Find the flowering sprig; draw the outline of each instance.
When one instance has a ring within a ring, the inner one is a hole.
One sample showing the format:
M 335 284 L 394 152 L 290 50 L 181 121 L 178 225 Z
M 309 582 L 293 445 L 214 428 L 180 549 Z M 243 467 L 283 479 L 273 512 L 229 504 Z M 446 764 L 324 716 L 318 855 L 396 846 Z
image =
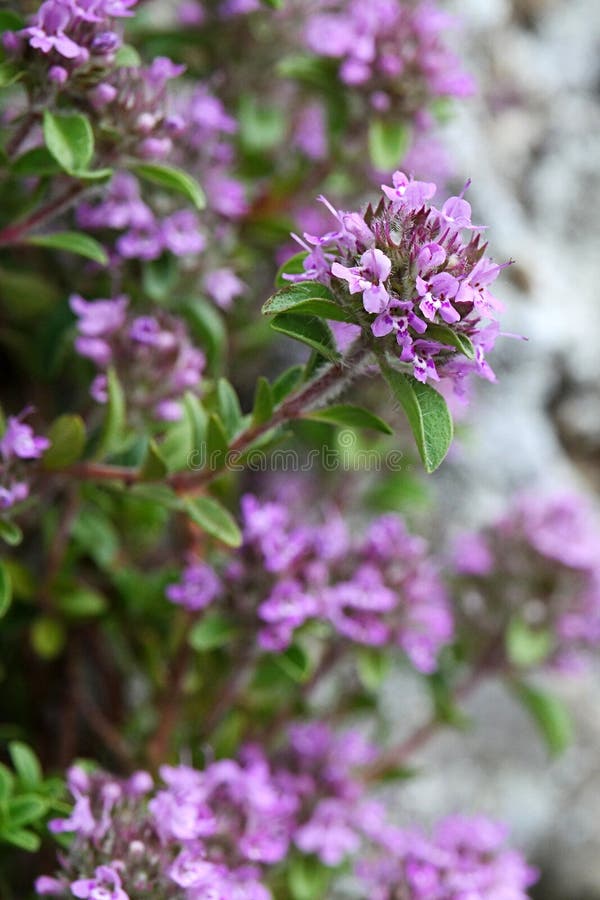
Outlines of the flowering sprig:
M 97 402 L 105 403 L 109 400 L 107 371 L 111 367 L 128 395 L 130 412 L 135 416 L 163 421 L 179 420 L 183 415 L 182 398 L 186 392 L 201 394 L 205 357 L 201 350 L 192 345 L 184 322 L 164 313 L 153 316 L 132 316 L 127 314 L 128 298 L 123 296 L 108 300 L 87 301 L 75 294 L 70 300 L 71 309 L 78 316 L 78 336 L 75 342 L 76 352 L 92 361 L 101 371 L 93 380 L 90 392 Z
M 216 897 L 270 900 L 272 878 L 290 869 L 299 854 L 319 860 L 314 888 L 319 895 L 342 862 L 353 860 L 369 894 L 387 900 L 398 889 L 411 888 L 411 896 L 426 899 L 426 886 L 435 884 L 439 900 L 458 900 L 464 887 L 477 888 L 483 898 L 509 889 L 516 900 L 526 900 L 526 890 L 538 877 L 517 852 L 505 849 L 506 828 L 483 818 L 448 818 L 439 824 L 431 840 L 412 829 L 402 830 L 388 824 L 385 807 L 367 797 L 357 772 L 372 758 L 373 748 L 354 732 L 337 735 L 319 721 L 290 726 L 285 745 L 270 759 L 255 745 L 243 747 L 237 759 L 220 759 L 199 770 L 185 765 L 161 767 L 162 786 L 141 770 L 125 780 L 101 772 L 89 773 L 75 767 L 69 771 L 69 787 L 75 801 L 70 817 L 51 821 L 50 830 L 74 834 L 69 852 L 61 855 L 62 871 L 55 876 L 41 876 L 36 883 L 37 895 L 117 900 L 138 900 L 151 888 L 156 899 Z
M 503 307 L 490 291 L 490 286 L 503 269 L 484 255 L 487 245 L 482 242 L 482 227 L 471 224 L 471 206 L 462 195 L 450 198 L 438 209 L 429 202 L 436 192 L 435 184 L 411 180 L 403 172 L 395 172 L 392 186 L 383 185 L 384 196 L 376 208 L 369 206 L 364 214 L 339 212 L 327 204 L 338 222 L 338 229 L 321 236 L 306 235 L 298 241 L 307 249 L 300 274 L 284 273 L 282 277 L 291 282 L 316 281 L 330 289 L 337 303 L 381 341 L 384 352 L 392 352 L 394 343 L 398 346 L 396 353 L 401 362 L 410 364 L 413 376 L 420 382 L 449 380 L 457 393 L 464 396 L 466 377 L 473 373 L 493 382 L 496 378 L 484 356 L 493 346 L 498 333 L 497 316 Z M 361 307 L 351 301 L 355 295 L 360 295 Z
M 219 574 L 208 565 L 191 560 L 180 581 L 166 589 L 169 599 L 195 613 L 213 604 L 228 610 L 235 620 L 244 621 L 256 615 L 259 645 L 266 650 L 279 653 L 289 647 L 296 631 L 311 620 L 328 623 L 336 635 L 362 646 L 401 648 L 417 670 L 426 673 L 435 670 L 438 652 L 452 639 L 452 621 L 448 600 L 424 541 L 410 534 L 401 518 L 387 515 L 374 520 L 363 538 L 351 538 L 340 516 L 330 515 L 327 522 L 295 524 L 284 504 L 260 501 L 249 494 L 242 499 L 244 543 L 238 556 L 228 561 Z
M 522 855 L 505 846 L 507 832 L 504 826 L 483 817 L 450 816 L 438 823 L 430 837 L 417 830 L 388 829 L 381 843 L 380 856 L 359 863 L 357 872 L 371 900 L 391 900 L 399 896 L 407 896 L 414 900 L 430 900 L 435 897 L 441 900 L 460 900 L 465 897 L 490 898 L 504 896 L 519 900 L 526 900 L 528 888 L 537 881 L 538 871 L 526 863 Z
M 457 539 L 453 556 L 458 578 L 455 589 L 456 607 L 462 640 L 469 646 L 479 646 L 499 637 L 504 664 L 511 663 L 524 670 L 545 665 L 561 670 L 578 670 L 592 651 L 600 645 L 600 528 L 588 503 L 576 493 L 550 496 L 522 495 L 500 519 L 477 532 L 465 533 Z
M 492 382 L 497 379 L 486 358 L 500 333 L 497 316 L 503 307 L 489 289 L 505 265 L 496 265 L 485 255 L 487 244 L 482 241 L 483 227 L 471 224 L 471 206 L 462 195 L 448 198 L 439 209 L 429 202 L 437 190 L 433 183 L 416 181 L 396 171 L 392 186 L 383 185 L 383 197 L 375 208 L 369 205 L 364 213 L 337 210 L 324 198 L 320 198 L 336 219 L 336 229 L 321 235 L 306 234 L 295 238 L 305 250 L 284 264 L 280 271 L 281 284 L 289 283 L 263 305 L 263 313 L 273 317 L 273 328 L 312 346 L 327 356 L 326 344 L 335 345 L 324 322 L 311 324 L 303 316 L 348 323 L 355 337 L 372 351 L 386 380 L 407 414 L 426 468 L 432 472 L 444 458 L 452 439 L 452 423 L 441 394 L 429 388 L 429 382 L 447 383 L 458 397 L 465 399 L 469 377 L 473 374 Z
M 328 5 L 327 11 L 314 13 L 307 18 L 304 36 L 307 46 L 318 55 L 339 60 L 338 75 L 342 82 L 364 96 L 373 109 L 383 113 L 393 110 L 397 117 L 409 117 L 424 109 L 432 99 L 469 96 L 474 90 L 473 80 L 461 67 L 460 62 L 444 43 L 444 34 L 453 24 L 452 18 L 429 2 L 407 4 L 392 0 L 378 0 L 366 7 L 357 0 L 339 0 Z

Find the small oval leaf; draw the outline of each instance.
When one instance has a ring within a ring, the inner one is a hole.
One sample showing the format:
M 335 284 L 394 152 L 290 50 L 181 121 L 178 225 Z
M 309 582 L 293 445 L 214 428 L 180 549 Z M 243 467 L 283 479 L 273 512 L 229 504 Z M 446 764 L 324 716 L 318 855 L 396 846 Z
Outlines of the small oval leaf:
M 436 470 L 445 458 L 453 439 L 453 423 L 444 398 L 427 384 L 421 383 L 412 376 L 398 372 L 386 364 L 381 363 L 382 372 L 395 397 L 403 408 L 412 430 L 424 466 L 428 474 Z
M 242 534 L 235 520 L 229 511 L 212 497 L 204 496 L 196 498 L 184 498 L 184 507 L 191 519 L 209 534 L 231 547 L 239 547 L 242 543 Z
M 206 205 L 206 199 L 202 189 L 195 179 L 186 172 L 173 166 L 161 163 L 139 163 L 134 164 L 133 169 L 141 178 L 184 196 L 189 200 L 200 210 L 204 209 Z
M 322 410 L 312 411 L 305 414 L 303 418 L 326 422 L 336 425 L 354 428 L 369 428 L 388 435 L 393 434 L 393 430 L 384 420 L 367 410 L 360 407 L 348 404 L 340 404 Z
M 328 359 L 334 361 L 338 361 L 340 355 L 335 346 L 334 338 L 326 323 L 317 318 L 310 318 L 288 313 L 282 313 L 275 316 L 271 322 L 271 327 L 278 332 L 306 344 L 318 353 Z
M 80 458 L 84 450 L 86 439 L 86 431 L 84 422 L 80 416 L 67 414 L 60 417 L 54 421 L 48 432 L 48 438 L 51 444 L 42 457 L 42 465 L 47 469 L 59 469 L 70 465 Z
M 71 174 L 87 170 L 92 159 L 94 151 L 94 137 L 91 125 L 86 116 L 80 114 L 60 115 L 45 110 L 43 121 L 44 138 L 47 147 L 53 157 L 65 171 Z
M 104 266 L 108 264 L 108 255 L 100 243 L 88 235 L 77 232 L 66 231 L 47 235 L 37 235 L 27 238 L 26 243 L 32 245 L 70 252 L 90 259 Z

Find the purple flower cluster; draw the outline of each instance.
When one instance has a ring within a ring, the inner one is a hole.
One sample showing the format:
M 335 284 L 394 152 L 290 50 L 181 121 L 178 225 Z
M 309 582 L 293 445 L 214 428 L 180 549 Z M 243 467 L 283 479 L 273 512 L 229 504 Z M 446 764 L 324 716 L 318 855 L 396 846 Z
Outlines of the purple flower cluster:
M 389 828 L 381 844 L 381 856 L 359 863 L 358 872 L 370 900 L 392 900 L 403 897 L 412 900 L 527 900 L 527 890 L 537 880 L 538 872 L 528 865 L 520 853 L 506 848 L 507 830 L 505 826 L 482 817 L 451 816 L 438 823 L 430 837 L 419 831 Z
M 192 344 L 186 326 L 181 320 L 163 312 L 152 315 L 133 316 L 127 312 L 128 298 L 124 296 L 108 299 L 88 301 L 75 294 L 70 301 L 71 308 L 78 318 L 78 335 L 75 341 L 76 350 L 80 355 L 92 360 L 100 371 L 92 383 L 91 394 L 98 403 L 105 403 L 108 398 L 107 370 L 113 366 L 126 393 L 130 412 L 141 418 L 145 416 L 165 421 L 178 420 L 182 414 L 181 400 L 186 391 L 200 392 L 205 360 L 204 354 Z
M 199 770 L 183 765 L 161 767 L 162 785 L 155 786 L 149 774 L 139 771 L 125 781 L 101 772 L 89 774 L 77 767 L 70 769 L 68 783 L 75 802 L 70 816 L 50 822 L 52 832 L 74 834 L 69 851 L 60 855 L 61 871 L 55 877 L 43 876 L 35 882 L 38 895 L 104 900 L 140 900 L 150 892 L 159 900 L 209 900 L 270 900 L 269 877 L 275 866 L 280 872 L 292 851 L 317 857 L 324 866 L 335 868 L 352 859 L 373 900 L 386 900 L 405 895 L 418 900 L 523 900 L 536 875 L 519 854 L 505 848 L 506 828 L 483 818 L 449 818 L 439 823 L 431 839 L 414 830 L 401 830 L 389 824 L 384 806 L 367 798 L 359 770 L 373 761 L 376 750 L 354 731 L 336 735 L 322 721 L 291 725 L 285 744 L 270 761 L 256 744 L 243 747 L 237 760 L 221 759 Z
M 248 204 L 244 185 L 230 172 L 237 158 L 233 141 L 238 130 L 238 122 L 226 110 L 221 100 L 212 93 L 206 85 L 199 83 L 190 94 L 179 97 L 177 107 L 178 113 L 185 125 L 180 144 L 181 161 L 187 169 L 196 172 L 207 193 L 209 209 L 227 220 L 237 220 L 248 212 Z
M 600 646 L 600 525 L 586 501 L 578 495 L 565 494 L 547 497 L 528 495 L 520 497 L 503 517 L 479 531 L 462 535 L 456 542 L 454 564 L 459 575 L 456 590 L 456 612 L 462 625 L 465 640 L 489 642 L 500 639 L 514 626 L 526 629 L 545 651 L 547 665 L 575 671 L 583 664 L 587 650 Z
M 36 884 L 38 894 L 109 900 L 138 900 L 151 888 L 157 898 L 166 898 L 268 900 L 272 895 L 263 882 L 269 868 L 283 862 L 293 844 L 304 853 L 316 853 L 326 865 L 337 865 L 360 848 L 364 819 L 384 816 L 381 806 L 362 800 L 363 790 L 353 771 L 372 760 L 374 751 L 356 733 L 336 736 L 322 723 L 292 726 L 288 743 L 270 764 L 258 746 L 243 747 L 239 760 L 221 759 L 200 771 L 185 765 L 161 767 L 162 786 L 155 787 L 149 774 L 140 771 L 124 781 L 101 773 L 88 774 L 78 768 L 70 769 L 68 783 L 75 802 L 69 818 L 51 821 L 50 830 L 75 834 L 69 855 L 61 857 L 63 872 L 56 877 L 43 876 Z
M 147 201 L 148 193 L 143 197 L 138 179 L 130 172 L 118 171 L 100 197 L 80 204 L 77 210 L 77 220 L 80 228 L 110 233 L 103 238 L 113 243 L 113 264 L 130 260 L 153 261 L 165 253 L 187 258 L 181 274 L 189 273 L 219 307 L 227 309 L 247 287 L 231 268 L 232 253 L 238 239 L 236 223 L 249 210 L 244 185 L 234 176 L 235 150 L 233 143 L 237 128 L 236 120 L 227 114 L 222 103 L 204 85 L 198 85 L 192 93 L 181 92 L 173 100 L 174 112 L 164 119 L 153 105 L 153 116 L 141 111 L 137 123 L 143 131 L 149 125 L 152 140 L 159 156 L 168 153 L 181 168 L 194 173 L 205 189 L 208 207 L 201 220 L 192 209 L 178 209 L 165 216 L 164 198 L 160 198 L 160 217 Z M 130 147 L 132 153 L 144 156 L 148 147 L 147 143 Z M 167 144 L 156 143 L 156 133 L 167 128 Z M 133 137 L 140 129 L 134 124 Z M 177 140 L 172 147 L 171 138 L 176 135 Z M 114 239 L 110 232 L 118 232 Z
M 326 4 L 326 9 L 309 16 L 305 28 L 305 39 L 309 48 L 318 55 L 339 60 L 339 77 L 344 84 L 365 94 L 373 111 L 386 114 L 392 111 L 404 119 L 411 118 L 433 99 L 444 97 L 462 97 L 470 95 L 474 88 L 472 79 L 462 69 L 458 59 L 444 43 L 444 33 L 453 23 L 453 19 L 428 0 L 414 4 L 392 0 L 372 0 L 368 5 L 358 0 L 339 0 Z
M 189 209 L 181 209 L 160 220 L 142 198 L 138 180 L 131 173 L 119 172 L 114 177 L 100 200 L 94 203 L 81 203 L 77 211 L 77 221 L 81 228 L 88 230 L 114 230 L 123 232 L 116 240 L 115 251 L 123 259 L 156 260 L 166 251 L 181 257 L 201 253 L 206 245 L 206 239 L 196 213 Z
M 169 109 L 171 101 L 169 83 L 184 73 L 185 66 L 176 64 L 166 57 L 155 57 L 149 66 L 119 67 L 107 74 L 102 81 L 97 83 L 90 96 L 90 101 L 101 126 L 117 135 L 117 150 L 121 156 L 133 156 L 151 160 L 164 160 L 170 156 L 174 148 L 174 141 L 179 138 L 185 127 L 183 118 Z
M 401 517 L 386 515 L 374 520 L 361 538 L 352 538 L 340 517 L 333 514 L 323 523 L 295 525 L 288 508 L 281 503 L 261 502 L 250 494 L 242 499 L 244 546 L 233 560 L 217 575 L 212 567 L 192 561 L 184 571 L 180 582 L 166 589 L 169 599 L 192 610 L 201 610 L 218 598 L 245 618 L 258 616 L 260 621 L 259 642 L 263 649 L 279 652 L 291 644 L 295 631 L 309 620 L 327 622 L 337 634 L 361 645 L 400 647 L 420 672 L 434 671 L 439 650 L 451 640 L 453 628 L 447 598 L 424 540 L 409 533 Z
M 382 185 L 384 196 L 375 210 L 370 206 L 363 215 L 336 210 L 321 197 L 338 221 L 338 228 L 321 236 L 304 233 L 304 239 L 295 238 L 307 252 L 302 275 L 285 275 L 289 281 L 315 280 L 329 287 L 342 305 L 351 310 L 381 343 L 382 351 L 395 352 L 420 382 L 448 379 L 460 396 L 464 394 L 466 377 L 473 373 L 494 382 L 495 376 L 485 357 L 500 333 L 496 317 L 502 306 L 489 289 L 504 266 L 496 264 L 485 255 L 487 244 L 481 242 L 482 226 L 472 225 L 470 205 L 462 194 L 448 198 L 439 209 L 430 203 L 436 191 L 436 184 L 413 180 L 401 172 L 395 172 L 392 186 Z M 358 294 L 362 301 L 359 307 L 352 300 Z
M 8 50 L 17 51 L 23 43 L 48 60 L 48 76 L 51 82 L 58 85 L 64 84 L 75 70 L 85 67 L 91 69 L 112 64 L 122 43 L 121 36 L 115 29 L 115 20 L 132 15 L 131 9 L 136 5 L 137 0 L 45 0 L 31 18 L 27 27 L 15 34 L 7 32 L 3 40 Z
M 40 458 L 50 445 L 50 441 L 45 437 L 36 435 L 32 427 L 22 421 L 31 412 L 31 408 L 26 408 L 17 416 L 8 418 L 5 429 L 0 439 L 0 509 L 6 509 L 27 498 L 29 491 L 29 486 L 22 473 L 22 461 Z

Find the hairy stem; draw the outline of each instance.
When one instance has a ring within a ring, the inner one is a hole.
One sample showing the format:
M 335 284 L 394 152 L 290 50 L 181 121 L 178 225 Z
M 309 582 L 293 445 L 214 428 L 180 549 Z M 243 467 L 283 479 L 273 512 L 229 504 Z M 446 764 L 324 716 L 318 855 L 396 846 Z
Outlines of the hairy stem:
M 272 429 L 284 423 L 301 417 L 303 413 L 324 403 L 354 378 L 360 374 L 370 354 L 370 350 L 359 341 L 351 349 L 346 357 L 325 367 L 318 376 L 287 398 L 277 407 L 268 421 L 250 426 L 242 431 L 234 440 L 220 465 L 213 468 L 204 468 L 198 471 L 177 472 L 161 480 L 180 493 L 203 488 L 216 478 L 226 468 L 228 460 L 234 459 L 239 463 L 239 456 L 251 448 L 256 441 Z M 141 480 L 139 470 L 93 462 L 82 462 L 65 469 L 63 473 L 82 480 L 119 480 L 130 486 Z

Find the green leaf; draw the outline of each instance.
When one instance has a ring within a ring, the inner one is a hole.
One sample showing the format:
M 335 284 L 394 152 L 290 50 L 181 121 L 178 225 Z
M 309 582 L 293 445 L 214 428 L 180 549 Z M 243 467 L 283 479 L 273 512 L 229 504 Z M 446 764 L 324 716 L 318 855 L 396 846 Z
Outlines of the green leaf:
M 142 480 L 155 481 L 161 480 L 168 473 L 168 467 L 155 440 L 150 440 L 140 470 L 140 476 Z
M 12 599 L 12 583 L 8 569 L 4 562 L 0 562 L 0 619 L 4 617 L 8 611 L 10 607 Z
M 206 496 L 195 498 L 185 498 L 183 502 L 184 507 L 191 519 L 209 534 L 231 547 L 239 547 L 242 543 L 242 534 L 233 516 L 214 498 Z
M 136 68 L 142 65 L 142 60 L 137 50 L 131 44 L 123 44 L 116 53 L 114 61 L 115 66 L 125 68 Z
M 17 524 L 6 519 L 0 518 L 0 536 L 5 542 L 11 546 L 16 546 L 21 543 L 23 536 L 22 531 Z
M 95 261 L 104 266 L 108 264 L 108 256 L 103 246 L 97 241 L 88 235 L 77 232 L 68 232 L 59 232 L 47 235 L 38 235 L 26 238 L 25 243 L 32 245 L 71 252 Z
M 177 472 L 189 466 L 194 447 L 192 429 L 192 425 L 190 421 L 186 405 L 186 417 L 181 420 L 169 425 L 164 438 L 159 445 L 160 454 L 167 466 L 169 472 Z
M 564 752 L 572 741 L 572 725 L 569 712 L 559 698 L 536 687 L 522 683 L 515 683 L 513 687 L 517 697 L 533 719 L 545 741 L 551 755 L 556 756 Z
M 288 885 L 293 900 L 322 900 L 326 895 L 332 875 L 332 870 L 324 865 L 317 857 L 303 855 L 293 857 L 288 867 L 287 873 Z
M 105 597 L 96 591 L 89 588 L 81 587 L 62 595 L 59 599 L 57 604 L 58 608 L 65 616 L 75 619 L 81 619 L 94 618 L 105 612 L 107 606 Z
M 325 92 L 331 93 L 335 88 L 337 61 L 332 59 L 326 59 L 322 57 L 317 57 L 313 54 L 299 54 L 285 57 L 276 64 L 276 74 L 281 77 L 293 79 Z M 339 94 L 336 94 L 336 100 L 339 100 Z
M 110 168 L 102 168 L 95 170 L 75 170 L 70 173 L 72 176 L 82 181 L 96 182 L 105 181 L 111 178 L 114 173 L 114 170 Z
M 86 439 L 86 431 L 84 421 L 80 416 L 67 414 L 61 416 L 53 422 L 47 435 L 50 441 L 50 446 L 42 456 L 42 465 L 47 469 L 59 469 L 70 465 L 80 458 L 84 450 Z
M 43 778 L 40 764 L 35 754 L 27 744 L 19 741 L 14 741 L 9 743 L 8 750 L 13 766 L 22 785 L 28 788 L 33 788 L 39 785 Z
M 192 433 L 192 447 L 199 450 L 207 441 L 208 416 L 202 404 L 196 395 L 188 390 L 184 396 L 184 405 L 185 411 Z
M 57 162 L 47 148 L 46 146 L 33 148 L 27 151 L 15 160 L 11 167 L 13 174 L 18 176 L 29 177 L 54 175 L 61 171 L 60 167 Z
M 374 168 L 381 172 L 387 172 L 396 169 L 403 158 L 408 148 L 410 140 L 410 131 L 404 123 L 392 120 L 374 119 L 369 124 L 368 141 L 370 158 Z
M 295 284 L 289 284 L 270 297 L 262 307 L 262 313 L 267 316 L 291 311 L 299 315 L 317 316 L 338 321 L 356 323 L 355 317 L 338 304 L 335 297 L 327 287 L 315 282 L 303 282 Z
M 73 524 L 71 533 L 79 552 L 83 551 L 91 557 L 102 570 L 112 570 L 119 550 L 120 538 L 107 513 L 97 505 L 88 504 L 81 508 Z M 120 484 L 117 489 L 123 490 Z
M 144 263 L 142 267 L 142 283 L 143 291 L 152 300 L 159 303 L 168 303 L 172 296 L 180 276 L 176 258 L 170 253 L 163 252 L 159 258 Z
M 276 287 L 284 287 L 289 286 L 290 282 L 282 276 L 287 275 L 295 275 L 304 273 L 305 269 L 303 264 L 308 255 L 308 251 L 301 251 L 288 259 L 281 265 L 276 274 L 275 283 Z
M 260 376 L 257 381 L 252 414 L 252 418 L 253 424 L 258 425 L 265 423 L 271 418 L 273 412 L 274 404 L 273 392 L 271 386 L 266 378 Z
M 11 800 L 8 804 L 7 811 L 7 817 L 10 824 L 10 828 L 16 828 L 36 822 L 44 816 L 48 809 L 48 804 L 45 799 L 34 794 L 24 794 Z
M 361 647 L 357 654 L 357 669 L 360 680 L 366 689 L 371 692 L 378 691 L 389 671 L 390 667 L 390 659 L 388 654 L 382 648 L 366 647 Z
M 240 99 L 238 114 L 240 144 L 245 150 L 252 154 L 262 153 L 276 147 L 283 139 L 286 128 L 286 120 L 283 111 L 276 107 L 262 105 L 256 98 L 249 94 L 244 94 Z
M 211 471 L 215 471 L 223 466 L 229 449 L 229 444 L 225 430 L 220 418 L 216 415 L 212 414 L 209 419 L 207 432 L 206 447 L 207 461 L 208 467 Z
M 348 404 L 340 404 L 321 410 L 311 411 L 303 415 L 303 418 L 331 423 L 340 426 L 347 426 L 353 428 L 369 428 L 388 435 L 393 434 L 393 430 L 383 419 L 360 407 Z
M 543 663 L 553 650 L 555 641 L 551 633 L 548 629 L 531 628 L 522 618 L 516 616 L 511 619 L 506 634 L 506 648 L 509 661 L 514 665 L 521 668 L 529 668 Z
M 7 31 L 14 31 L 22 29 L 25 25 L 24 20 L 15 12 L 11 10 L 0 10 L 0 33 Z
M 100 459 L 117 450 L 122 441 L 126 418 L 125 396 L 115 370 L 110 368 L 107 375 L 108 402 L 106 406 L 105 418 L 96 455 Z
M 15 781 L 12 771 L 5 765 L 0 762 L 0 805 L 6 802 L 12 793 L 14 788 L 14 781 Z
M 163 484 L 137 484 L 127 489 L 128 496 L 132 498 L 157 504 L 171 510 L 179 510 L 181 505 L 179 498 L 175 492 L 169 487 Z
M 197 181 L 185 171 L 163 163 L 145 163 L 137 162 L 132 167 L 136 174 L 148 181 L 158 185 L 170 191 L 182 194 L 200 210 L 204 209 L 206 205 L 205 195 Z
M 45 109 L 43 123 L 44 137 L 47 148 L 62 168 L 70 174 L 85 172 L 88 168 L 94 154 L 94 137 L 91 125 L 87 117 L 80 114 L 58 115 Z
M 304 373 L 304 368 L 301 364 L 291 367 L 279 376 L 271 386 L 274 404 L 277 405 L 297 387 L 301 383 Z
M 465 335 L 459 334 L 449 327 L 445 325 L 437 324 L 428 324 L 427 331 L 427 336 L 434 340 L 451 346 L 455 348 L 467 358 L 471 360 L 475 358 L 475 349 L 471 340 Z
M 299 644 L 294 643 L 283 653 L 279 654 L 274 658 L 276 664 L 289 678 L 298 683 L 303 683 L 307 681 L 311 674 L 313 667 L 310 658 L 306 652 Z
M 59 656 L 63 649 L 66 641 L 66 634 L 63 625 L 55 619 L 46 616 L 42 616 L 33 623 L 31 630 L 31 643 L 34 650 L 39 657 L 46 660 L 52 660 Z
M 382 363 L 381 367 L 383 375 L 390 387 L 394 396 L 401 404 L 411 427 L 424 467 L 428 473 L 435 471 L 445 458 L 453 439 L 453 423 L 444 398 L 431 387 L 418 381 L 412 376 L 403 374 Z
M 188 303 L 186 307 L 187 315 L 196 338 L 206 354 L 208 366 L 211 371 L 220 369 L 225 350 L 227 338 L 223 320 L 213 305 L 201 300 L 195 300 Z
M 15 828 L 4 828 L 0 830 L 0 840 L 9 843 L 29 852 L 35 852 L 40 848 L 41 841 L 38 835 L 28 830 Z
M 282 313 L 277 315 L 272 319 L 271 326 L 275 331 L 306 344 L 321 355 L 332 361 L 337 361 L 340 357 L 335 345 L 333 336 L 329 328 L 321 319 L 313 318 L 307 318 L 289 313 Z
M 439 667 L 437 671 L 427 677 L 427 683 L 434 706 L 436 721 L 447 724 L 458 729 L 463 729 L 467 727 L 469 722 L 468 718 L 459 706 L 454 693 L 454 686 L 443 666 Z
M 0 63 L 0 88 L 8 87 L 24 77 L 24 71 L 8 59 Z
M 37 319 L 40 315 L 45 313 L 61 299 L 62 294 L 60 288 L 48 278 L 38 274 L 22 270 L 0 268 L 0 300 L 6 310 L 6 318 L 21 321 L 29 321 Z
M 221 647 L 231 642 L 237 633 L 237 629 L 233 623 L 218 612 L 212 612 L 204 615 L 202 619 L 193 625 L 190 631 L 188 640 L 191 647 L 198 652 L 203 652 Z
M 219 378 L 217 386 L 217 395 L 220 417 L 225 427 L 226 434 L 228 438 L 232 437 L 239 431 L 242 421 L 242 413 L 238 398 L 234 388 L 225 378 Z

